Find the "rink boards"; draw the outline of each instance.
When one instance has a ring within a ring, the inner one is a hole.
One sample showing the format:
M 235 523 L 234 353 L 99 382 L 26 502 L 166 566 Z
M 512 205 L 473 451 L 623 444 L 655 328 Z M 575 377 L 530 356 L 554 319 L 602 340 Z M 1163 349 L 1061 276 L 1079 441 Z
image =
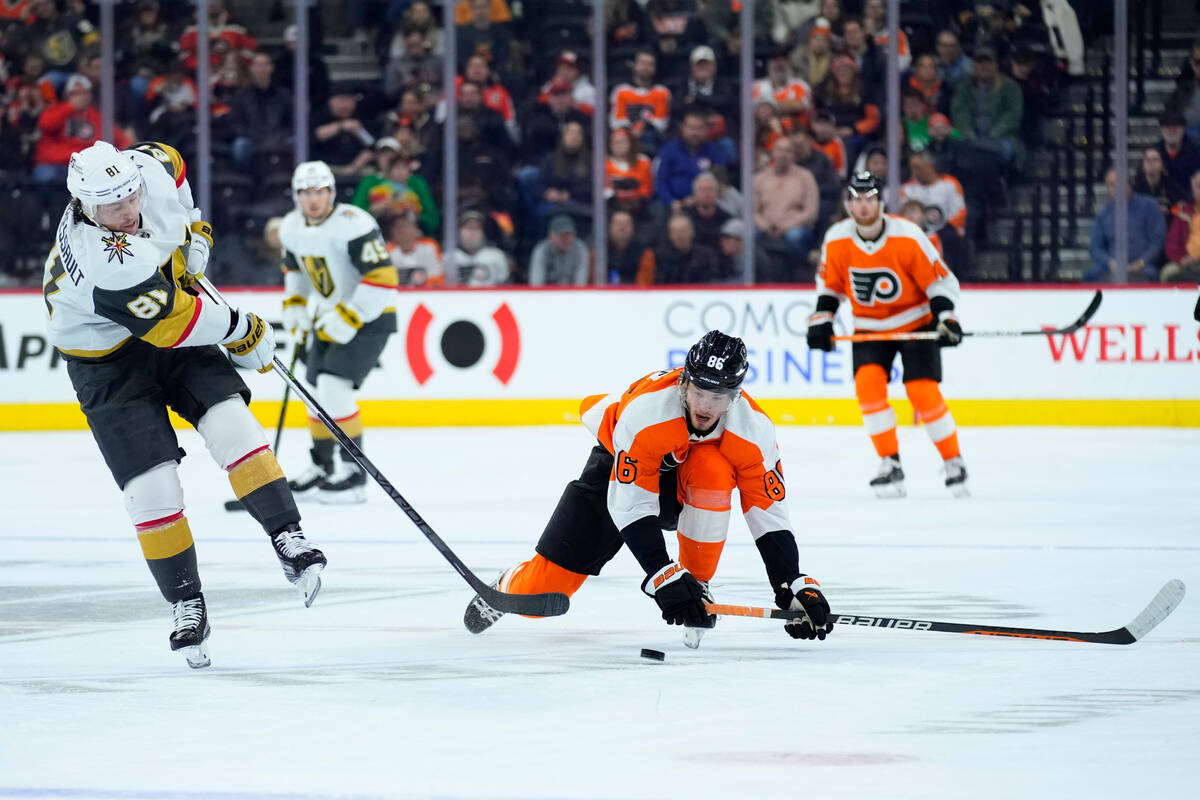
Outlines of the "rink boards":
M 705 330 L 716 328 L 744 338 L 750 350 L 751 370 L 744 386 L 778 422 L 786 424 L 859 424 L 849 344 L 827 354 L 806 349 L 804 329 L 815 297 L 811 287 L 666 289 L 529 289 L 399 292 L 396 304 L 398 329 L 360 395 L 367 425 L 418 426 L 569 424 L 578 421 L 578 401 L 586 395 L 618 391 L 644 373 L 681 364 L 687 349 Z M 943 390 L 960 425 L 1107 425 L 1200 426 L 1200 342 L 1192 315 L 1196 290 L 1105 287 L 1104 302 L 1087 326 L 1071 336 L 975 339 L 943 352 L 945 373 Z M 0 292 L 0 430 L 85 429 L 62 361 L 45 340 L 45 302 L 39 292 Z M 966 330 L 1033 329 L 1065 325 L 1079 317 L 1094 291 L 1092 287 L 1067 287 L 967 289 L 958 307 Z M 284 386 L 276 375 L 245 374 L 255 396 L 254 411 L 264 423 L 275 424 Z M 278 324 L 280 290 L 229 290 L 226 298 Z M 912 421 L 896 364 L 890 389 L 901 421 Z M 304 425 L 304 410 L 294 402 L 288 408 L 288 425 Z M 281 334 L 278 354 L 287 362 L 290 342 Z M 844 303 L 839 325 L 850 329 Z

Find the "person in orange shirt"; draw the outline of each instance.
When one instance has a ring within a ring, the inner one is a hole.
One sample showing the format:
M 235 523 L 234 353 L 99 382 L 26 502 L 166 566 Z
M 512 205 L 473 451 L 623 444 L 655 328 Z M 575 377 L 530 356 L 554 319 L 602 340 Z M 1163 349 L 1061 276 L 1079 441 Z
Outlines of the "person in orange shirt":
M 881 181 L 870 172 L 858 172 L 849 182 L 845 207 L 849 217 L 832 226 L 826 234 L 816 280 L 817 296 L 815 311 L 808 319 L 807 342 L 810 349 L 833 351 L 834 321 L 841 299 L 850 298 L 855 332 L 874 333 L 937 330 L 938 340 L 900 340 L 855 342 L 852 348 L 856 393 L 865 424 L 882 464 L 870 484 L 879 497 L 904 497 L 905 489 L 896 434 L 896 416 L 887 398 L 888 373 L 898 353 L 902 360 L 905 390 L 925 429 L 944 460 L 945 484 L 957 498 L 968 496 L 966 469 L 960 452 L 955 423 L 939 390 L 942 373 L 939 346 L 957 346 L 964 332 L 954 311 L 959 291 L 958 281 L 919 226 L 902 217 L 884 214 Z
M 530 559 L 504 571 L 492 586 L 516 594 L 554 591 L 572 595 L 590 575 L 596 575 L 626 545 L 646 574 L 640 588 L 656 602 L 666 623 L 686 625 L 685 644 L 696 648 L 703 630 L 716 624 L 704 605 L 712 600 L 707 584 L 715 572 L 727 534 L 733 489 L 738 488 L 742 511 L 763 562 L 778 607 L 805 613 L 784 627 L 792 638 L 823 639 L 830 632 L 829 606 L 816 580 L 800 571 L 798 550 L 785 503 L 786 489 L 773 423 L 740 387 L 748 368 L 747 349 L 741 339 L 713 330 L 690 348 L 683 367 L 655 372 L 638 379 L 623 392 L 586 398 L 581 405 L 582 422 L 598 439 L 579 478 L 568 483 Z M 476 595 L 465 611 L 464 624 L 471 633 L 483 633 L 504 615 Z M 678 561 L 670 558 L 662 531 L 678 530 Z

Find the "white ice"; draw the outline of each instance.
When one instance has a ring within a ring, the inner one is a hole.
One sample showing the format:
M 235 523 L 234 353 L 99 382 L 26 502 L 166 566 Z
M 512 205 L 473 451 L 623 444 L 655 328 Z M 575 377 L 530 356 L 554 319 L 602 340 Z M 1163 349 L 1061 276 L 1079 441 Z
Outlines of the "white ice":
M 1198 796 L 1194 761 L 1200 746 L 1200 599 L 1192 597 L 1140 643 L 1116 646 L 839 627 L 825 643 L 793 642 L 776 621 L 727 617 L 691 652 L 638 590 L 636 563 L 624 552 L 577 593 L 567 616 L 540 621 L 508 616 L 480 637 L 465 632 L 460 617 L 473 592 L 377 487 L 363 508 L 304 507 L 306 529 L 329 554 L 324 590 L 309 610 L 286 584 L 264 536 L 247 517 L 221 508 L 232 492 L 194 432 L 183 433 L 183 477 L 213 628 L 211 669 L 192 671 L 168 648 L 169 614 L 142 560 L 120 498 L 88 433 L 0 434 L 0 798 L 663 798 L 1130 798 Z M 1200 589 L 1197 476 L 1200 430 L 968 428 L 960 432 L 975 497 L 956 501 L 942 487 L 937 455 L 920 429 L 899 431 L 910 490 L 906 500 L 876 501 L 865 488 L 877 462 L 861 428 L 782 427 L 780 433 L 802 568 L 820 578 L 835 610 L 1072 630 L 1106 630 L 1128 623 L 1170 577 Z M 528 556 L 565 482 L 578 473 L 591 443 L 581 427 L 367 431 L 369 455 L 438 533 L 483 579 Z M 719 602 L 771 604 L 758 554 L 738 518 L 713 586 Z M 288 430 L 281 451 L 285 469 L 306 458 L 306 433 Z M 666 651 L 665 664 L 639 658 L 643 646 Z

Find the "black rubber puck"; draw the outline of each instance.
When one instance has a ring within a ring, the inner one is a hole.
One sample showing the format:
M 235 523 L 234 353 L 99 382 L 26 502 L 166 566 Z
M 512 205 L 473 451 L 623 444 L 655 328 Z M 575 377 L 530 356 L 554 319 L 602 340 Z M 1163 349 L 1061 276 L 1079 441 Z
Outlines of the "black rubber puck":
M 643 648 L 640 653 L 641 657 L 652 660 L 661 661 L 665 661 L 665 653 L 654 649 Z

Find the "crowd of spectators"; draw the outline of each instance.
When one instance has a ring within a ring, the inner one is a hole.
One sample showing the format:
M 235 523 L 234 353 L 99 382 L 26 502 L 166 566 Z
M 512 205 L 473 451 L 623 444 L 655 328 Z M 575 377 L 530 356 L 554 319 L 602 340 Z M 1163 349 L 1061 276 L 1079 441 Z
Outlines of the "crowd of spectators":
M 349 21 L 380 60 L 378 81 L 332 81 L 323 57 L 320 11 L 311 10 L 309 153 L 329 163 L 338 178 L 338 196 L 376 214 L 407 285 L 442 283 L 442 154 L 447 94 L 453 90 L 457 113 L 458 200 L 455 264 L 457 282 L 478 286 L 512 283 L 740 283 L 745 236 L 751 236 L 760 282 L 811 281 L 823 232 L 842 214 L 842 186 L 853 170 L 899 171 L 907 210 L 937 239 L 951 268 L 968 281 L 989 210 L 1019 178 L 1055 98 L 1056 69 L 1035 2 L 936 0 L 922 4 L 897 43 L 903 96 L 901 120 L 886 120 L 887 12 L 884 0 L 758 0 L 754 7 L 753 130 L 740 131 L 740 4 L 721 0 L 608 0 L 604 11 L 607 60 L 605 207 L 607 264 L 594 264 L 591 137 L 598 99 L 591 81 L 591 2 L 564 0 L 455 0 L 455 30 L 443 31 L 441 7 L 424 0 L 351 0 Z M 244 264 L 269 251 L 279 215 L 290 207 L 295 26 L 267 44 L 221 0 L 209 0 L 214 205 L 219 247 L 239 253 L 223 263 Z M 0 168 L 4 176 L 47 187 L 47 219 L 59 213 L 67 157 L 99 136 L 97 6 L 79 0 L 0 2 L 0 74 L 5 112 L 0 120 Z M 195 155 L 197 28 L 192 3 L 140 0 L 117 6 L 115 143 L 160 139 Z M 1182 217 L 1197 146 L 1185 137 L 1178 143 L 1163 142 L 1161 171 L 1146 170 L 1164 216 Z M 1199 49 L 1175 102 L 1189 132 L 1200 126 Z M 753 185 L 739 186 L 742 137 L 753 141 Z M 884 147 L 888 125 L 899 126 L 905 157 L 889 165 Z M 443 86 L 443 52 L 449 36 L 455 37 L 457 78 Z M 229 273 L 231 282 L 274 280 L 266 269 Z M 751 191 L 752 218 L 743 219 L 742 192 Z M 0 241 L 24 234 L 6 229 Z

